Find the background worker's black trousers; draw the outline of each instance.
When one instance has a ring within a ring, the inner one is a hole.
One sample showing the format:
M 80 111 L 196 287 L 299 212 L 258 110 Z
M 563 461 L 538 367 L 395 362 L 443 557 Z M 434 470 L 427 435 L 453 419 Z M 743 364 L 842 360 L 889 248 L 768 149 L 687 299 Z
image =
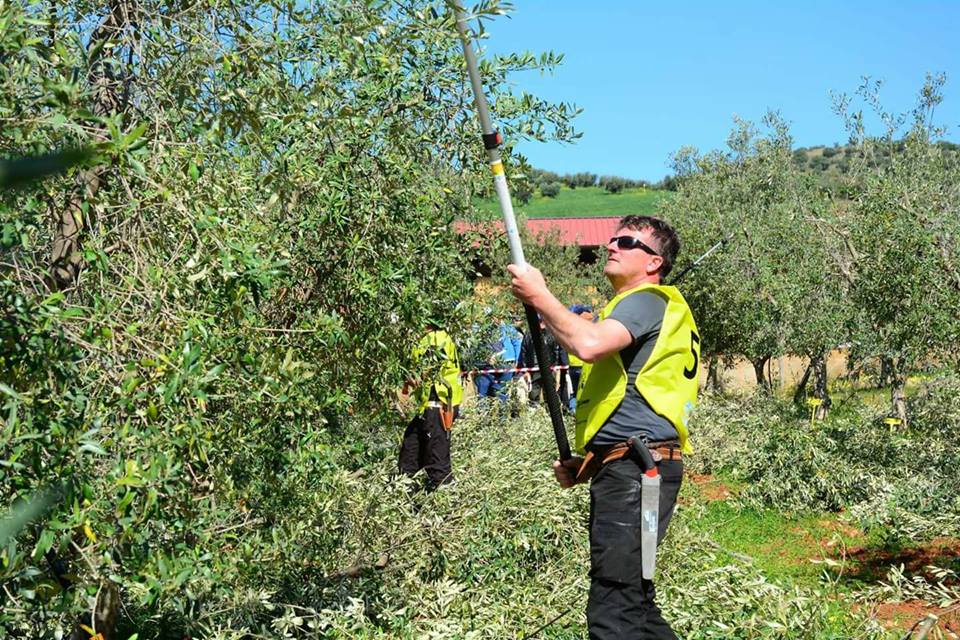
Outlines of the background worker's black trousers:
M 415 417 L 409 424 L 404 434 L 399 457 L 399 469 L 401 473 L 412 476 L 423 468 L 427 476 L 426 489 L 431 490 L 442 484 L 453 480 L 450 457 L 450 432 L 443 428 L 439 408 L 427 407 L 423 414 Z M 460 407 L 454 407 L 454 417 L 458 415 Z
M 640 481 L 643 473 L 636 461 L 629 456 L 603 466 L 591 482 L 590 542 L 591 552 L 591 585 L 587 608 L 589 636 L 592 640 L 677 639 L 655 603 L 654 582 L 642 579 L 640 529 L 641 507 Z M 682 478 L 683 461 L 660 461 L 661 482 L 659 510 L 658 542 L 662 539 L 673 513 Z

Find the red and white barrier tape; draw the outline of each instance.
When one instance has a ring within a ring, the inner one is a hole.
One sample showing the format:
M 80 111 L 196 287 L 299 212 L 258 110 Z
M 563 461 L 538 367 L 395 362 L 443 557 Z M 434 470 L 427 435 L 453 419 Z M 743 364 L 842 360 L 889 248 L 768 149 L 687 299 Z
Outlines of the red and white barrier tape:
M 464 376 L 474 373 L 517 373 L 538 372 L 540 371 L 539 367 L 522 367 L 520 368 L 507 368 L 485 369 L 475 369 L 467 371 L 461 371 L 459 375 Z M 550 367 L 551 371 L 566 370 L 570 368 L 568 365 L 555 365 Z

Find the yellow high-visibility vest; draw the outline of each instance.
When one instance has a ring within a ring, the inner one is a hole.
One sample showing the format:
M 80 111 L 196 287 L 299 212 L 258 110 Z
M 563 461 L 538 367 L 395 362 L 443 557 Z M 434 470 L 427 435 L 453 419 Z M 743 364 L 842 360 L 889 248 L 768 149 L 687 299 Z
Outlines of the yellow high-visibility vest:
M 576 356 L 571 353 L 568 353 L 569 365 L 571 367 L 583 367 L 585 363 L 580 359 Z
M 700 338 L 689 307 L 678 290 L 671 286 L 645 284 L 619 294 L 608 303 L 599 316 L 602 322 L 625 297 L 639 291 L 648 291 L 662 297 L 667 303 L 660 332 L 652 352 L 636 378 L 636 389 L 654 412 L 670 421 L 678 432 L 682 451 L 690 454 L 693 450 L 689 443 L 687 423 L 696 404 L 699 385 Z M 575 449 L 582 454 L 589 442 L 619 406 L 625 396 L 628 376 L 619 353 L 614 353 L 594 363 L 586 363 L 583 367 L 577 396 Z
M 439 364 L 439 369 L 436 376 L 436 382 L 423 384 L 417 391 L 418 413 L 422 413 L 425 409 L 430 398 L 431 390 L 435 391 L 438 399 L 441 403 L 455 406 L 462 403 L 463 389 L 460 380 L 460 365 L 456 347 L 452 339 L 445 331 L 437 330 L 426 334 L 414 349 L 412 353 L 414 361 L 418 366 L 435 367 Z M 441 362 L 429 362 L 427 357 L 432 352 Z

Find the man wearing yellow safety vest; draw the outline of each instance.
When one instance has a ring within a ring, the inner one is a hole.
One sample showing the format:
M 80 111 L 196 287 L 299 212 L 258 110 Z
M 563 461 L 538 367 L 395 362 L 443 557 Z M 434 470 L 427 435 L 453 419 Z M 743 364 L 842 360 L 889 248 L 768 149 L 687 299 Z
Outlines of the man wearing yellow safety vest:
M 448 334 L 433 324 L 428 324 L 428 331 L 413 350 L 412 359 L 420 371 L 420 383 L 414 394 L 417 412 L 405 430 L 399 457 L 399 471 L 411 477 L 423 468 L 427 476 L 426 487 L 429 492 L 453 480 L 450 458 L 450 432 L 453 422 L 458 415 L 463 393 L 460 377 L 460 362 L 455 344 Z
M 693 452 L 688 441 L 687 420 L 696 403 L 699 379 L 700 338 L 687 303 L 676 288 L 660 284 L 672 268 L 680 246 L 675 230 L 662 220 L 643 216 L 626 216 L 606 246 L 609 255 L 604 271 L 616 294 L 593 323 L 572 313 L 549 291 L 538 269 L 509 267 L 514 295 L 537 309 L 560 343 L 584 362 L 576 409 L 576 450 L 584 456 L 553 464 L 557 481 L 565 489 L 590 478 L 591 507 L 590 520 L 591 585 L 587 606 L 590 639 L 677 638 L 656 605 L 652 571 L 642 566 L 641 537 L 647 535 L 654 555 L 673 512 L 683 473 L 682 455 Z M 646 459 L 659 470 L 659 506 L 649 513 L 653 534 L 643 534 L 648 519 L 641 520 L 641 489 Z

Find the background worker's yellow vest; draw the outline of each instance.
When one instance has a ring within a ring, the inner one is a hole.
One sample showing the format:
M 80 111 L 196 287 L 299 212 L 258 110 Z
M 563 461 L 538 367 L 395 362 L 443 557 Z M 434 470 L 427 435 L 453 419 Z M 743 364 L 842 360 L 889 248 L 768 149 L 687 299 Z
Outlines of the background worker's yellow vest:
M 430 332 L 422 338 L 412 353 L 414 361 L 423 368 L 432 368 L 439 379 L 433 383 L 428 382 L 422 385 L 417 391 L 418 413 L 422 413 L 425 409 L 429 400 L 431 389 L 435 391 L 440 402 L 446 405 L 458 405 L 462 403 L 463 388 L 460 382 L 460 366 L 456 347 L 453 341 L 445 331 L 438 330 Z M 428 362 L 432 354 L 434 361 Z
M 602 322 L 626 296 L 641 291 L 648 291 L 664 298 L 667 304 L 660 332 L 653 350 L 636 378 L 636 388 L 654 412 L 670 421 L 677 430 L 683 453 L 693 453 L 688 438 L 687 421 L 696 404 L 699 385 L 700 338 L 690 310 L 685 300 L 675 287 L 650 284 L 645 284 L 618 295 L 606 305 L 599 317 Z M 586 363 L 583 368 L 577 397 L 575 449 L 582 454 L 587 444 L 619 406 L 625 396 L 628 377 L 619 353 L 614 353 L 595 363 Z

